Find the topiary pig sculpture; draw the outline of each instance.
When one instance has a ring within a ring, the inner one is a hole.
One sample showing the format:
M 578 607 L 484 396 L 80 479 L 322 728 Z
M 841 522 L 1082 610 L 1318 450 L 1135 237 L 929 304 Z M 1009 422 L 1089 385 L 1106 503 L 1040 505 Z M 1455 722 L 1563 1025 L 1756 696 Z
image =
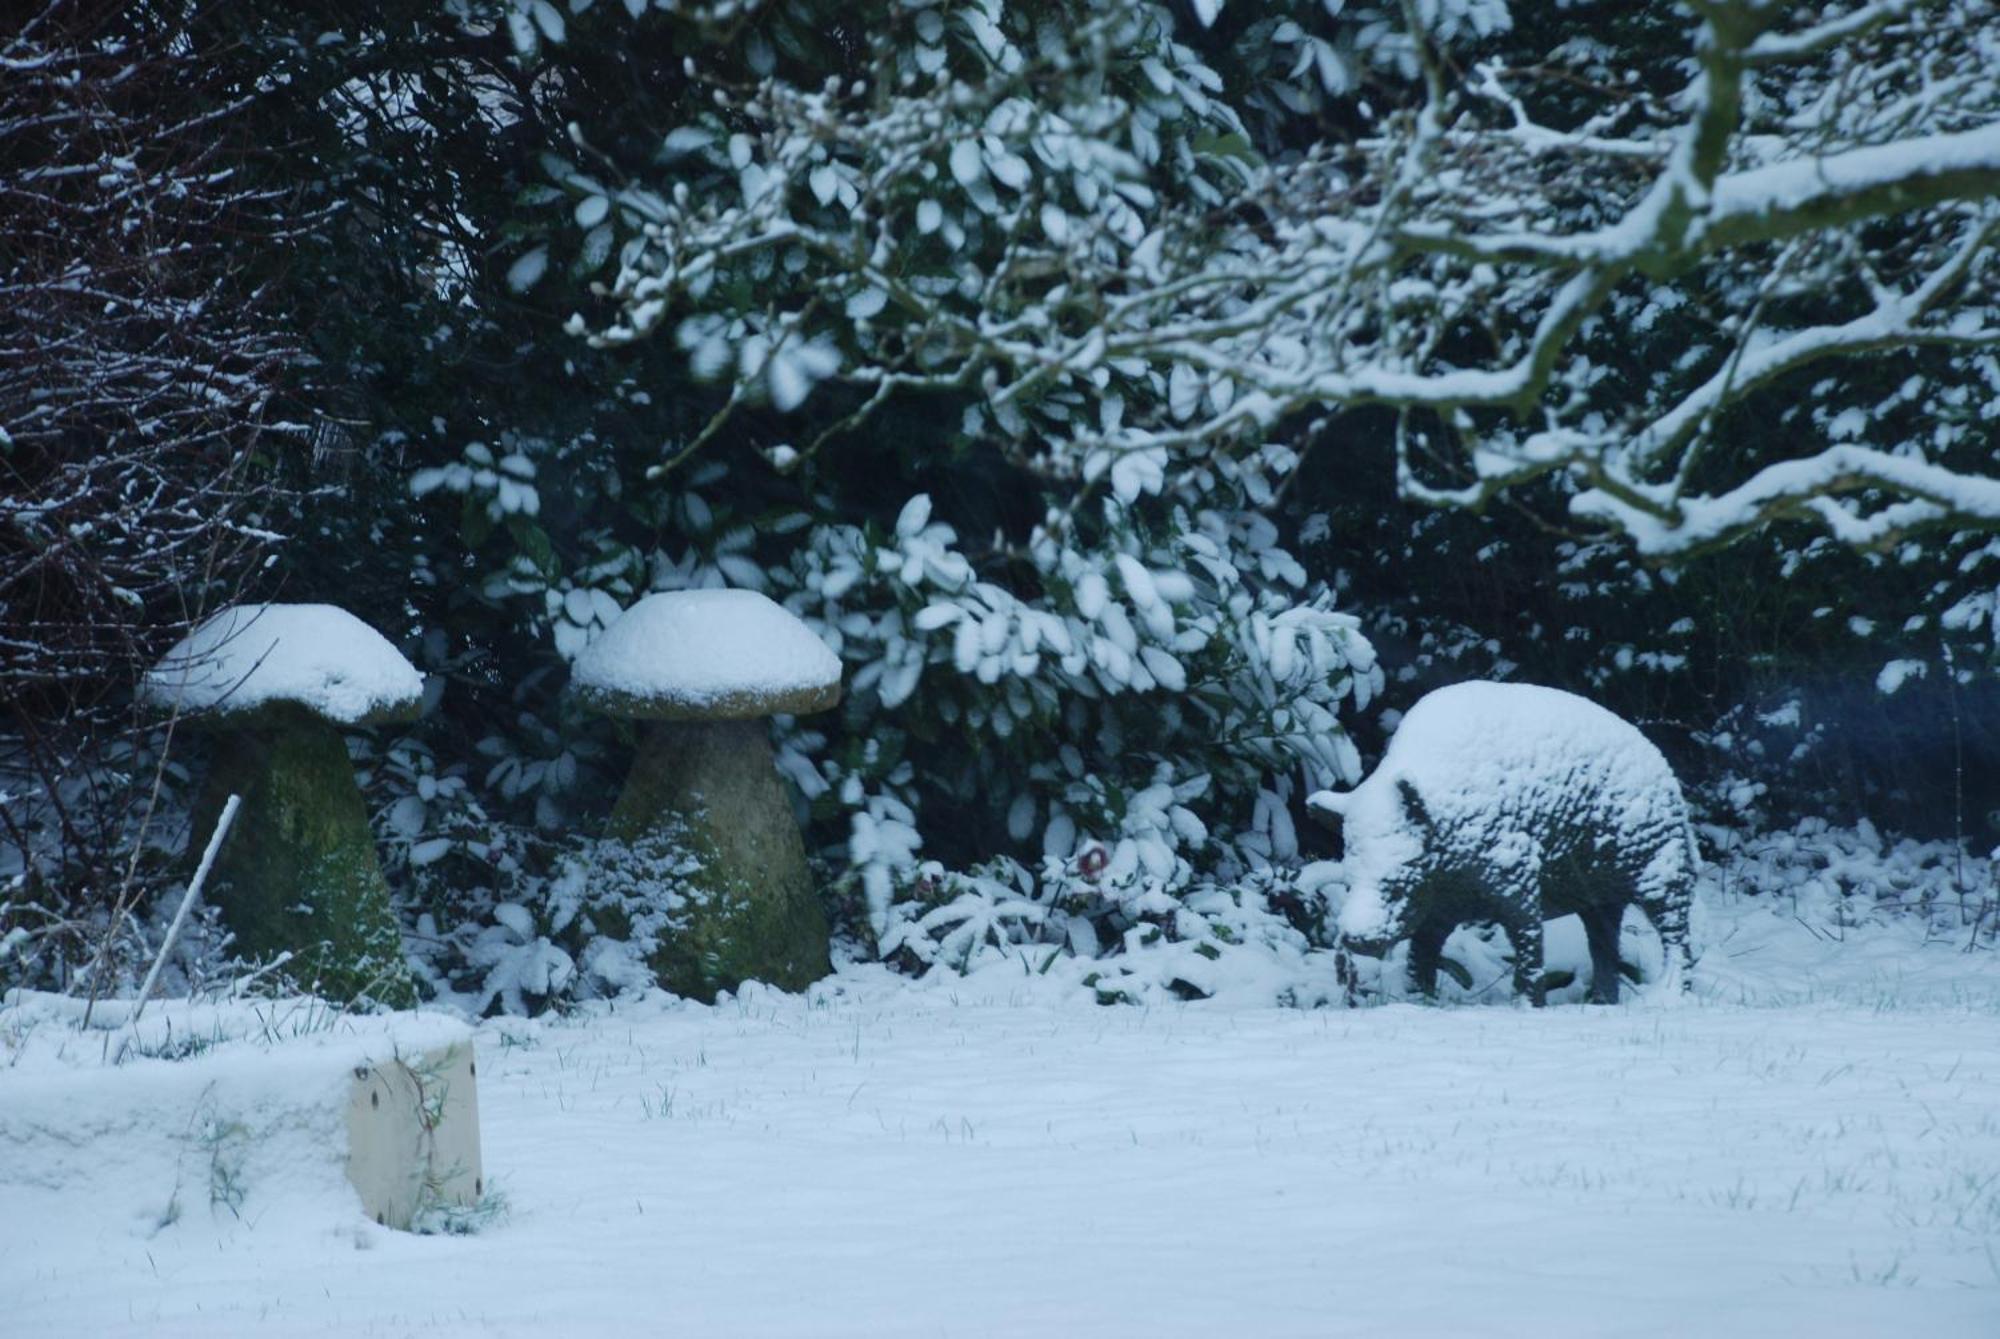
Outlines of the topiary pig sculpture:
M 1307 802 L 1319 815 L 1338 815 L 1346 849 L 1341 864 L 1349 889 L 1336 923 L 1349 944 L 1376 953 L 1407 937 L 1412 983 L 1426 994 L 1434 993 L 1443 943 L 1458 924 L 1475 921 L 1498 922 L 1514 944 L 1516 995 L 1543 1004 L 1543 920 L 1575 912 L 1584 924 L 1592 965 L 1591 1000 L 1609 1003 L 1618 999 L 1620 926 L 1625 906 L 1636 903 L 1650 916 L 1666 950 L 1666 975 L 1686 990 L 1689 978 L 1688 911 L 1697 858 L 1681 787 L 1661 754 L 1635 727 L 1595 703 L 1562 691 L 1520 684 L 1469 681 L 1426 694 L 1406 715 L 1378 769 L 1350 793 L 1317 792 Z

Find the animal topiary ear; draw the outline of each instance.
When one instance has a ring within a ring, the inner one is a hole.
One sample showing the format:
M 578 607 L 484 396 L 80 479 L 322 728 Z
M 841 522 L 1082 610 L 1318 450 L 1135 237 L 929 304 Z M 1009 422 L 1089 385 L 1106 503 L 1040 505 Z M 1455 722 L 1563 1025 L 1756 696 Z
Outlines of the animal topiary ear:
M 1397 786 L 1406 813 L 1412 823 L 1428 832 L 1434 828 L 1434 822 L 1420 794 L 1414 785 L 1408 779 L 1398 779 Z

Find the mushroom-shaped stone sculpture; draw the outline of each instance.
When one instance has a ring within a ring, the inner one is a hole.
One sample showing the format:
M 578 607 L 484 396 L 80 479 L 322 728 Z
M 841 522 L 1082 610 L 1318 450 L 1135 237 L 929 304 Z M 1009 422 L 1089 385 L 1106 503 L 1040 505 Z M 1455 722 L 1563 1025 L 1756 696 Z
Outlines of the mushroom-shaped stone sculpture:
M 775 768 L 765 716 L 818 712 L 838 704 L 841 690 L 840 660 L 801 621 L 763 595 L 743 590 L 695 590 L 646 596 L 621 615 L 572 665 L 572 693 L 605 715 L 651 722 L 607 827 L 607 836 L 642 854 L 649 838 L 684 844 L 702 867 L 691 879 L 699 904 L 680 908 L 651 963 L 661 986 L 703 1001 L 753 978 L 792 991 L 830 971 L 827 922 L 812 883 L 786 785 Z
M 214 897 L 241 951 L 257 957 L 291 951 L 293 977 L 333 1000 L 365 998 L 398 1008 L 415 1002 L 395 916 L 347 751 L 338 728 L 414 719 L 424 686 L 419 672 L 375 630 L 339 608 L 316 604 L 244 604 L 211 616 L 172 649 L 139 685 L 141 702 L 216 735 L 213 765 L 195 816 L 196 844 L 205 839 L 229 793 L 242 795 L 242 806 L 221 848 L 213 874 Z

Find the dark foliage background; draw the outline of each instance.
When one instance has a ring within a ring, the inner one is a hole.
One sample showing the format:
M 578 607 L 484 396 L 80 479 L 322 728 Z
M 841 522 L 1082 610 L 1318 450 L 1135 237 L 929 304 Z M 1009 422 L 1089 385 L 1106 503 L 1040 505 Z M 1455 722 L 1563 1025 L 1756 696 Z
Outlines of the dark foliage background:
M 200 746 L 133 716 L 135 677 L 203 612 L 245 598 L 336 602 L 385 632 L 433 679 L 429 710 L 407 733 L 352 740 L 414 943 L 444 978 L 471 979 L 463 954 L 489 906 L 554 868 L 572 833 L 594 829 L 615 793 L 632 741 L 566 704 L 559 628 L 580 591 L 629 600 L 662 582 L 661 564 L 784 566 L 802 514 L 885 535 L 912 494 L 926 491 L 984 572 L 1030 599 L 1052 594 L 1014 549 L 1043 518 L 1051 488 L 1000 445 L 966 437 L 949 396 L 897 402 L 790 473 L 765 467 L 765 451 L 809 438 L 853 407 L 831 392 L 798 418 L 751 405 L 690 462 L 658 478 L 648 472 L 708 424 L 727 388 L 694 381 L 670 340 L 602 351 L 564 333 L 610 243 L 565 221 L 575 199 L 552 186 L 547 155 L 579 156 L 575 123 L 608 170 L 652 160 L 664 135 L 708 105 L 682 64 L 699 47 L 716 79 L 751 78 L 755 35 L 596 7 L 525 61 L 499 10 L 427 0 L 112 4 L 59 0 L 0 28 L 0 283 L 10 321 L 0 340 L 0 762 L 0 936 L 20 931 L 0 977 L 71 984 L 109 941 L 111 970 L 130 970 L 172 876 Z M 1551 484 L 1473 514 L 1423 511 L 1397 499 L 1389 427 L 1357 414 L 1289 431 L 1305 462 L 1267 511 L 1312 577 L 1329 582 L 1382 654 L 1387 690 L 1351 723 L 1366 755 L 1388 718 L 1429 688 L 1466 677 L 1511 677 L 1573 689 L 1636 721 L 1668 752 L 1712 823 L 1749 829 L 1816 815 L 1988 847 L 2000 841 L 2000 697 L 1986 631 L 1940 628 L 1940 613 L 1992 574 L 1985 536 L 1943 535 L 1887 553 L 1857 553 L 1783 526 L 1671 568 L 1648 568 L 1622 544 L 1568 531 Z M 1250 98 L 1249 126 L 1266 156 L 1359 130 L 1358 102 L 1394 100 L 1403 84 L 1362 62 L 1348 91 Z M 864 68 L 866 13 L 808 2 L 771 14 L 764 42 L 785 69 L 851 78 Z M 959 867 L 1012 847 L 972 760 L 924 817 L 926 853 Z M 1229 6 L 1200 53 L 1231 81 L 1269 82 L 1279 21 L 1327 30 L 1321 6 Z M 1672 86 L 1682 29 L 1663 6 L 1637 6 L 1604 39 L 1632 52 L 1648 86 Z M 1647 377 L 1712 318 L 1694 303 L 1684 324 L 1606 334 L 1604 356 L 1623 376 Z M 911 756 L 972 759 L 981 731 L 922 711 L 957 690 L 941 688 L 907 712 Z M 1805 430 L 1798 387 L 1779 383 L 1722 428 L 1722 440 Z M 808 819 L 852 929 L 860 891 L 836 866 L 853 812 L 818 795 Z M 898 760 L 868 756 L 868 717 L 849 716 L 819 746 L 870 786 Z M 1494 50 L 1527 62 L 1551 41 L 1555 15 L 1530 6 Z M 1854 398 L 1888 397 L 1912 369 L 1885 358 Z M 1890 693 L 1877 680 L 1890 661 L 1922 662 Z M 508 506 L 507 478 L 534 483 L 533 509 Z

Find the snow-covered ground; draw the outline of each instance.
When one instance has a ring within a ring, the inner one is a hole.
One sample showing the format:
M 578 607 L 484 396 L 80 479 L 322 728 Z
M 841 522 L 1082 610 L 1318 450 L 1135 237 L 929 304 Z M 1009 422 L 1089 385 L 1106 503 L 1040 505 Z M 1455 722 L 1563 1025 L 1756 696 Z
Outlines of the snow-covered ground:
M 326 1034 L 111 1068 L 40 999 L 0 1013 L 0 1334 L 677 1335 L 1657 1335 L 2000 1335 L 2000 962 L 1925 937 L 1915 920 L 1843 931 L 1844 944 L 1768 899 L 1712 906 L 1694 1003 L 1293 1011 L 1204 1006 L 1102 1008 L 998 981 L 920 986 L 852 971 L 803 999 L 759 992 L 714 1008 L 653 1002 L 561 1021 L 494 1020 L 478 1031 L 486 1170 L 506 1209 L 473 1236 L 408 1236 L 368 1224 L 337 1178 L 299 1172 L 325 1138 L 294 1119 L 276 1158 L 228 1165 L 225 1204 L 210 1204 L 218 1134 L 116 1117 L 210 1072 L 279 1091 L 278 1069 Z M 153 1006 L 144 1029 L 156 1038 L 175 1012 Z M 186 1014 L 179 1035 L 225 1025 Z

